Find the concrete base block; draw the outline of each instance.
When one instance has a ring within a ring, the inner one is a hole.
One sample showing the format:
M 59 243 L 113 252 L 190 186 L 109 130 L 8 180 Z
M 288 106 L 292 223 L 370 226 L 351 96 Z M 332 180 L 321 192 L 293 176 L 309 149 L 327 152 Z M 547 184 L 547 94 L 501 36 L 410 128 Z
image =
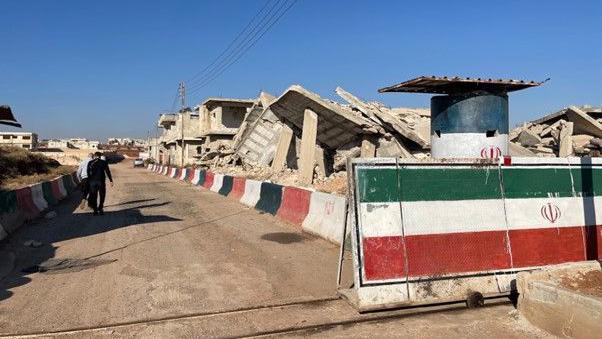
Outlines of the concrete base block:
M 519 294 L 518 308 L 523 316 L 536 326 L 556 336 L 574 338 L 592 338 L 599 337 L 602 332 L 602 298 L 562 287 L 559 282 L 562 276 L 572 276 L 592 270 L 600 270 L 600 263 L 593 261 L 581 263 L 559 265 L 532 272 L 520 272 L 517 277 L 517 286 Z

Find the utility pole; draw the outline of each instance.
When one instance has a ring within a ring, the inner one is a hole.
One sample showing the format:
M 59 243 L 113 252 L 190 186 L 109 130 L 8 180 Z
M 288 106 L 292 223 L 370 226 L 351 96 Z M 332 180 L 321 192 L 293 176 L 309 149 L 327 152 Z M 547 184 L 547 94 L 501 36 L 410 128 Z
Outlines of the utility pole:
M 181 157 L 180 166 L 183 167 L 184 165 L 185 144 L 184 135 L 184 119 L 185 97 L 185 86 L 184 82 L 180 82 L 179 87 L 179 94 L 181 101 L 181 107 L 180 112 L 181 124 L 180 129 L 181 127 Z
M 181 105 L 181 109 L 184 109 L 185 105 L 185 101 L 186 91 L 184 82 L 180 82 L 179 85 L 178 91 L 180 99 Z

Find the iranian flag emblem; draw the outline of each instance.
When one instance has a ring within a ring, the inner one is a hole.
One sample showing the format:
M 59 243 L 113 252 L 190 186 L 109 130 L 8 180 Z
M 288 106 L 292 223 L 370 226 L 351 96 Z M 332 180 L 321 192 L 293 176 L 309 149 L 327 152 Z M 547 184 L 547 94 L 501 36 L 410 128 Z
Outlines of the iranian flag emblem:
M 551 203 L 547 203 L 541 207 L 541 213 L 542 217 L 552 223 L 555 223 L 561 216 L 561 211 L 559 207 Z
M 481 157 L 481 158 L 488 159 L 495 159 L 500 157 L 502 152 L 500 148 L 496 146 L 490 146 L 482 148 L 480 153 Z

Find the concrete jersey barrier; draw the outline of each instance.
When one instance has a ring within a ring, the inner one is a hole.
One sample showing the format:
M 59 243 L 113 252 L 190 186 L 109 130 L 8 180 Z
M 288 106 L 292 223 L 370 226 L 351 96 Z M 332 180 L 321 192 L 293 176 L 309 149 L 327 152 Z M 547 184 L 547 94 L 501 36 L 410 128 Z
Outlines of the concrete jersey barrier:
M 224 175 L 222 180 L 222 184 L 221 187 L 218 192 L 219 194 L 224 196 L 228 196 L 232 190 L 233 186 L 233 177 L 228 175 Z
M 306 218 L 302 221 L 302 229 L 306 232 L 321 236 L 332 242 L 340 244 L 343 240 L 343 231 L 345 223 L 346 209 L 346 197 L 320 192 L 313 192 L 310 197 L 309 208 Z
M 199 169 L 187 169 L 191 177 L 190 184 L 199 185 L 229 198 L 235 199 L 243 204 L 274 215 L 288 222 L 301 227 L 305 231 L 321 237 L 335 243 L 340 243 L 343 239 L 343 233 L 346 209 L 346 198 L 330 194 L 309 191 L 301 188 L 281 186 L 277 184 L 210 172 Z
M 71 192 L 77 187 L 76 180 L 73 175 L 65 175 L 46 182 L 31 185 L 10 191 L 0 191 L 0 240 L 4 239 L 11 233 L 17 230 L 24 222 L 35 219 L 50 206 L 65 198 Z
M 224 175 L 222 174 L 213 174 L 213 178 L 212 185 L 208 188 L 212 191 L 218 193 L 221 188 L 223 183 Z
M 594 197 L 602 191 L 602 171 L 601 164 L 571 163 L 571 159 L 507 158 L 499 163 L 478 161 L 406 161 L 391 159 L 354 159 L 348 173 L 352 181 L 352 203 L 349 210 L 352 225 L 355 278 L 354 292 L 360 311 L 395 306 L 461 300 L 474 291 L 489 295 L 509 293 L 515 272 L 553 264 L 600 258 L 600 234 L 596 230 L 602 218 L 595 213 L 599 203 Z

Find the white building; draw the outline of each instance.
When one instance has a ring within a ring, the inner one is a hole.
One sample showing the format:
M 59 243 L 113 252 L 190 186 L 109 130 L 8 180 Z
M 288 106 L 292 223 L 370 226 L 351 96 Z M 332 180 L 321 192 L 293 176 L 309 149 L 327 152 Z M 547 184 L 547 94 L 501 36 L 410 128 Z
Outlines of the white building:
M 47 148 L 56 148 L 67 149 L 65 148 L 88 150 L 97 150 L 99 145 L 99 141 L 91 141 L 87 139 L 83 138 L 72 138 L 68 139 L 62 139 L 58 140 L 56 139 L 52 139 L 47 141 Z
M 38 136 L 36 133 L 26 132 L 0 132 L 0 146 L 14 146 L 29 149 L 33 149 L 37 147 L 38 143 Z

